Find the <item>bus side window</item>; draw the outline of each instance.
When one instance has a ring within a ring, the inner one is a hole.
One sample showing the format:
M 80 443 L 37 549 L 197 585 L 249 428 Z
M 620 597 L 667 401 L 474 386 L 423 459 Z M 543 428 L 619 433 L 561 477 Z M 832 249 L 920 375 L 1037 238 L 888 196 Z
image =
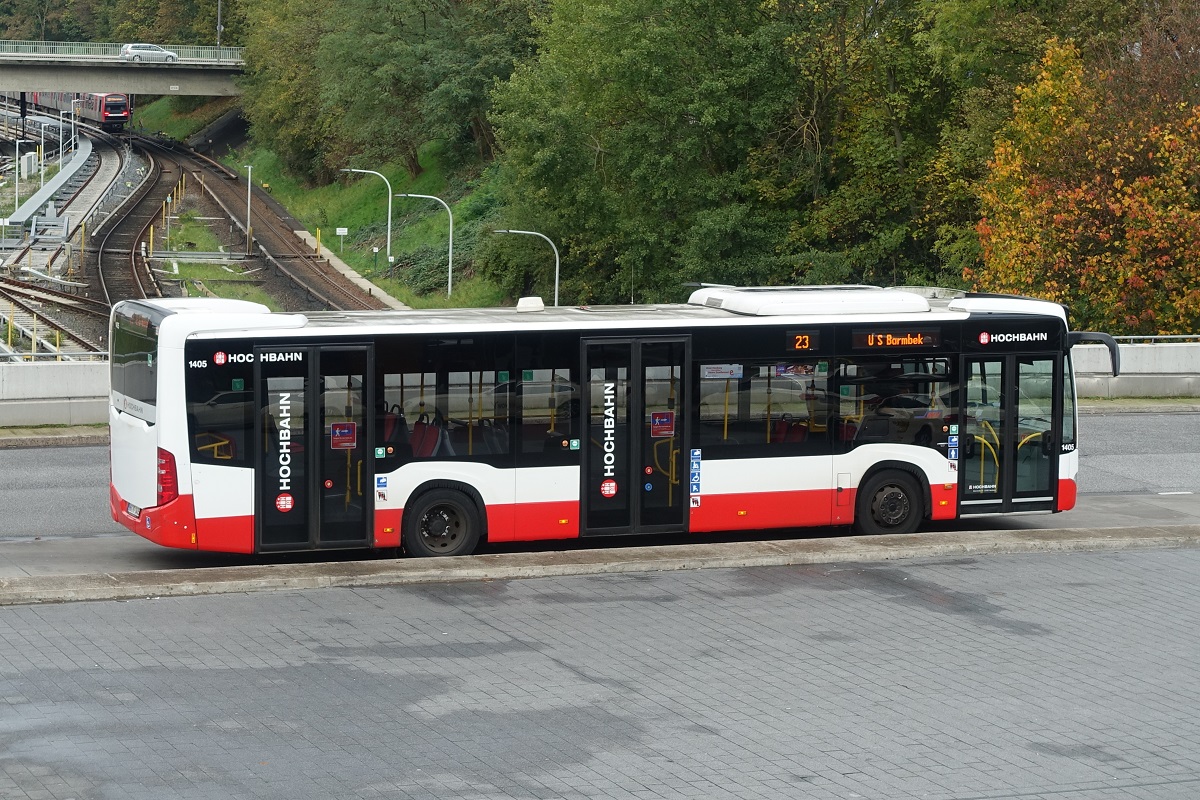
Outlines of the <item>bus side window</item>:
M 902 358 L 891 360 L 867 360 L 842 363 L 839 372 L 839 392 L 837 412 L 838 439 L 849 449 L 862 444 L 885 442 L 934 446 L 944 438 L 943 427 L 954 411 L 957 382 L 949 361 L 943 358 Z
M 497 386 L 498 397 L 503 396 L 508 405 L 512 448 L 518 466 L 547 466 L 579 464 L 582 450 L 583 424 L 583 382 L 579 370 L 579 341 L 577 337 L 560 337 L 530 334 L 517 336 L 513 368 L 506 381 Z
M 571 371 L 565 366 L 561 369 L 537 369 L 524 371 L 524 377 L 529 378 L 509 387 L 519 412 L 520 453 L 547 455 L 552 463 L 561 463 L 565 452 L 567 462 L 573 457 L 570 447 L 571 438 L 578 438 L 581 393 L 579 385 L 570 379 Z
M 244 377 L 228 377 L 237 367 L 225 366 L 220 384 L 201 374 L 189 374 L 186 385 L 187 399 L 186 416 L 192 461 L 199 463 L 210 463 L 241 467 L 249 461 L 254 420 L 254 404 L 253 393 L 245 388 L 251 382 L 250 370 L 246 368 Z
M 726 457 L 828 454 L 827 435 L 830 408 L 828 394 L 828 361 L 777 362 L 765 363 L 751 363 L 700 365 L 696 444 L 710 449 L 704 452 Z M 720 374 L 723 369 L 731 374 L 727 377 Z

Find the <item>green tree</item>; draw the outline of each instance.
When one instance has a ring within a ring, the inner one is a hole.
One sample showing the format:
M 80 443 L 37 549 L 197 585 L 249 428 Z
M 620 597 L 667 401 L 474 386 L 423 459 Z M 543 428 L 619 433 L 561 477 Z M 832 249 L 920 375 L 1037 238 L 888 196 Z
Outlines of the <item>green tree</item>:
M 453 147 L 468 141 L 476 158 L 491 159 L 495 149 L 489 118 L 490 86 L 509 77 L 516 61 L 532 50 L 529 5 L 509 0 L 500 3 L 471 0 L 430 4 L 407 0 L 352 0 L 331 9 L 328 34 L 322 38 L 319 53 L 322 101 L 339 119 L 344 138 L 354 149 L 338 157 L 344 162 L 353 157 L 374 163 L 401 161 L 413 176 L 420 173 L 416 149 L 430 139 L 444 139 Z
M 1103 72 L 1087 69 L 1077 47 L 1055 41 L 1050 42 L 1035 82 L 1018 90 L 1013 119 L 1003 132 L 982 194 L 984 217 L 979 226 L 983 252 L 983 265 L 967 274 L 981 289 L 1032 294 L 1069 305 L 1077 324 L 1122 333 L 1193 332 L 1200 323 L 1200 207 L 1196 178 L 1200 164 L 1200 107 L 1195 96 L 1200 69 L 1179 56 L 1200 44 L 1194 11 L 1149 14 L 1137 49 L 1111 61 L 1116 67 Z
M 684 280 L 764 282 L 785 272 L 777 251 L 785 230 L 784 221 L 750 189 L 745 165 L 750 151 L 781 112 L 788 79 L 776 29 L 757 7 L 732 0 L 716 3 L 690 0 L 665 6 L 656 0 L 559 0 L 552 18 L 539 20 L 540 48 L 537 59 L 526 63 L 496 93 L 498 139 L 503 150 L 501 172 L 507 192 L 506 225 L 531 227 L 555 238 L 565 254 L 563 284 L 566 296 L 587 301 L 678 297 Z
M 927 238 L 915 223 L 921 204 L 921 181 L 934 150 L 939 123 L 949 102 L 948 86 L 931 73 L 915 38 L 921 18 L 915 1 L 881 4 L 841 0 L 812 7 L 802 3 L 786 9 L 792 60 L 798 75 L 800 105 L 793 116 L 814 132 L 809 145 L 802 136 L 791 136 L 790 141 L 803 142 L 813 154 L 804 159 L 814 167 L 811 176 L 811 203 L 797 208 L 791 246 L 799 254 L 797 280 L 910 281 L 933 266 Z
M 332 0 L 256 0 L 246 5 L 246 74 L 243 80 L 243 108 L 257 142 L 276 151 L 285 165 L 299 174 L 314 179 L 328 180 L 333 174 L 327 163 L 327 156 L 340 150 L 339 128 L 335 114 L 326 110 L 321 97 L 321 75 L 316 52 L 325 31 Z

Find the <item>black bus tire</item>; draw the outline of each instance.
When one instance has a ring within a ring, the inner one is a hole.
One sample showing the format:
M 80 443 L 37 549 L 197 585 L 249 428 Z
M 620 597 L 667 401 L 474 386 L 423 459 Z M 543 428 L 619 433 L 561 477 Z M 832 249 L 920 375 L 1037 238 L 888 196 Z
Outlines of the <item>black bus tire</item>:
M 854 529 L 857 533 L 872 535 L 914 533 L 924 519 L 924 507 L 923 494 L 917 480 L 907 473 L 896 470 L 885 470 L 874 475 L 861 486 L 857 495 Z
M 421 495 L 405 514 L 403 539 L 406 552 L 411 556 L 422 557 L 470 555 L 478 545 L 482 526 L 479 513 L 473 501 L 463 493 L 450 489 L 435 489 Z

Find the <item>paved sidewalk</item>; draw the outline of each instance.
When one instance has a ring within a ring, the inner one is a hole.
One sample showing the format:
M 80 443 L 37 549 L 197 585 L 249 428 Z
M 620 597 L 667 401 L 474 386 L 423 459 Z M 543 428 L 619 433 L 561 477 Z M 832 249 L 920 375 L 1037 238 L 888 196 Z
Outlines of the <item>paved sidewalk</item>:
M 846 800 L 1192 800 L 1200 795 L 1200 595 L 1195 589 L 1200 549 L 999 556 L 950 555 L 921 560 L 500 580 L 7 607 L 0 610 L 4 702 L 0 738 L 0 796 L 8 800 Z
M 934 532 L 883 536 L 834 536 L 826 538 L 726 542 L 484 554 L 464 557 L 417 559 L 372 558 L 366 552 L 240 556 L 165 549 L 132 535 L 0 542 L 0 605 L 326 588 L 488 581 L 542 577 L 836 563 L 875 563 L 903 559 L 1053 552 L 1089 552 L 1200 547 L 1200 525 L 1165 525 L 1121 528 Z M 345 559 L 303 563 L 309 558 Z

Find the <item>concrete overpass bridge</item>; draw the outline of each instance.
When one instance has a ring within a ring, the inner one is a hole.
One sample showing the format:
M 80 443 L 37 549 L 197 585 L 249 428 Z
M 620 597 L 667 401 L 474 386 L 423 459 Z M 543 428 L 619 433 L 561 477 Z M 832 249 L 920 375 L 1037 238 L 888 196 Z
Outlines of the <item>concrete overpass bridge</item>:
M 125 62 L 120 59 L 120 43 L 80 43 L 0 40 L 0 92 L 9 94 L 34 91 L 113 92 L 128 94 L 224 96 L 241 94 L 241 90 L 234 79 L 244 71 L 243 48 L 182 45 L 162 45 L 179 55 L 176 63 Z

